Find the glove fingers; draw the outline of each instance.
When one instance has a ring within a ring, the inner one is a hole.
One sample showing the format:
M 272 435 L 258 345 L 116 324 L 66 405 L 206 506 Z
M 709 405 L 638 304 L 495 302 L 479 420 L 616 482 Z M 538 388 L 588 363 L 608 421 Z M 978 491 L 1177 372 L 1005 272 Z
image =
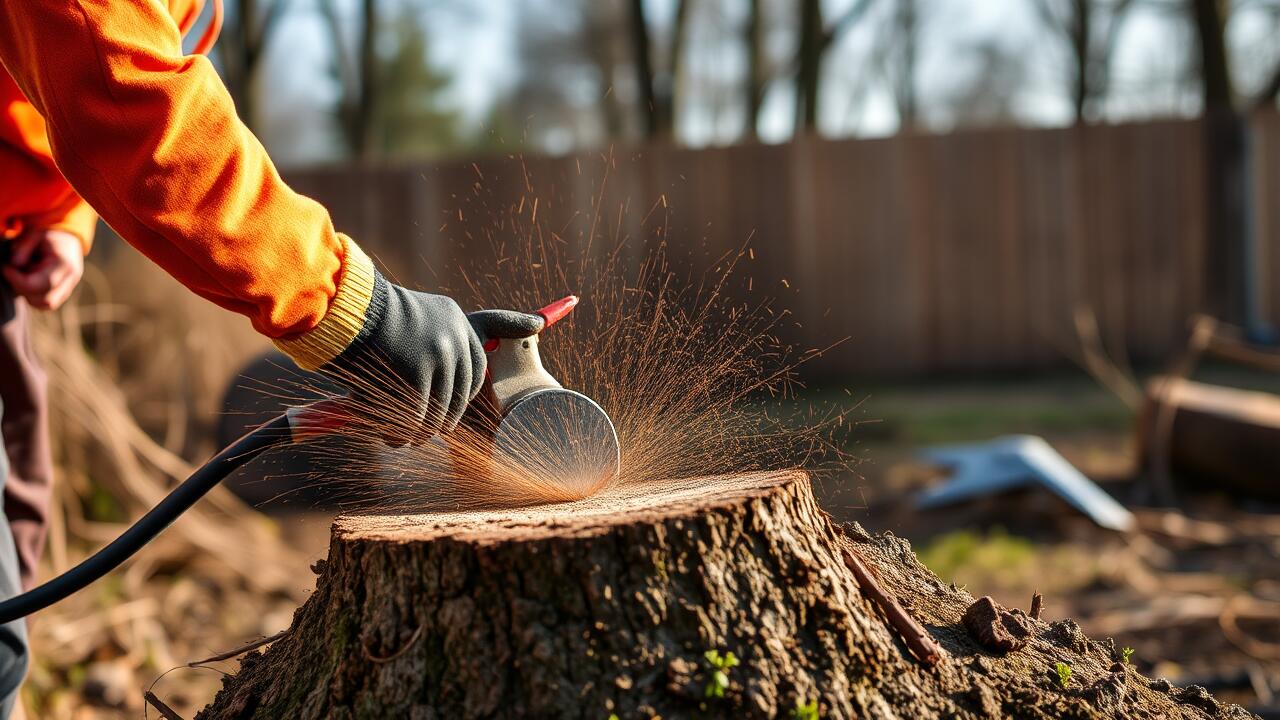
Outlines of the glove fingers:
M 468 401 L 473 400 L 477 397 L 482 389 L 487 369 L 487 358 L 482 343 L 474 333 L 469 339 L 470 343 L 470 359 L 471 367 L 470 384 L 467 397 Z
M 431 379 L 431 385 L 427 396 L 426 413 L 422 424 L 423 429 L 428 436 L 434 436 L 440 433 L 444 424 L 445 414 L 450 404 L 452 395 L 455 369 L 453 363 L 442 363 L 436 367 Z
M 472 382 L 472 365 L 469 359 L 465 358 L 457 364 L 450 403 L 444 421 L 443 432 L 450 432 L 457 426 L 465 411 L 470 397 L 469 393 Z
M 483 310 L 468 314 L 468 319 L 476 333 L 484 340 L 499 338 L 522 338 L 537 334 L 545 327 L 545 321 L 541 316 L 509 310 Z

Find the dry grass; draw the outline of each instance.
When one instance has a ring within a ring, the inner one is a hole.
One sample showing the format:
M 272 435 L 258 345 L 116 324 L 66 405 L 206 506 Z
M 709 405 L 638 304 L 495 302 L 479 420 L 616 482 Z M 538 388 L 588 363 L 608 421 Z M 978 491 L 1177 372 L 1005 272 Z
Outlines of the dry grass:
M 92 269 L 75 301 L 60 313 L 40 316 L 33 336 L 49 375 L 57 486 L 43 578 L 61 572 L 112 538 L 158 500 L 209 451 L 210 424 L 222 384 L 244 357 L 260 346 L 246 323 L 194 298 L 133 254 L 121 254 L 103 269 Z M 282 628 L 302 595 L 305 561 L 282 541 L 277 527 L 224 490 L 215 490 L 141 553 L 98 584 L 35 616 L 31 626 L 34 664 L 23 694 L 30 716 L 43 718 L 138 717 L 144 688 L 168 669 Z M 218 684 L 217 672 L 182 669 L 159 683 L 156 691 L 185 716 L 204 704 Z

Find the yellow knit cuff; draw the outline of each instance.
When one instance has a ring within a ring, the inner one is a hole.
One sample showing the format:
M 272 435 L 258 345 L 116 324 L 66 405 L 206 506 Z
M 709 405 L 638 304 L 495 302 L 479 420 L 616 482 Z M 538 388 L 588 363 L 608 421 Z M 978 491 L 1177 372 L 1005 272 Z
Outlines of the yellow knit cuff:
M 344 263 L 336 292 L 325 315 L 313 329 L 293 339 L 275 339 L 275 345 L 294 360 L 304 370 L 316 370 L 341 354 L 355 338 L 363 326 L 374 288 L 374 267 L 372 262 L 356 243 L 346 236 L 339 234 L 345 249 Z

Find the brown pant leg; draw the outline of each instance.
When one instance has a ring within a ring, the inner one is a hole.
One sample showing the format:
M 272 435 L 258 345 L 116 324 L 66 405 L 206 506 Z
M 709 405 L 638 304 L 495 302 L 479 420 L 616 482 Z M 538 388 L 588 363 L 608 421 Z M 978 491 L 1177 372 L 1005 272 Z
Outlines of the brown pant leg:
M 9 475 L 3 486 L 3 510 L 9 521 L 17 550 L 21 582 L 24 590 L 33 587 L 37 565 L 42 553 L 47 533 L 47 515 L 52 492 L 52 462 L 49 437 L 46 375 L 33 350 L 29 324 L 30 309 L 22 298 L 15 298 L 6 283 L 0 283 L 0 362 L 0 399 L 3 409 L 0 419 L 0 433 L 9 462 Z

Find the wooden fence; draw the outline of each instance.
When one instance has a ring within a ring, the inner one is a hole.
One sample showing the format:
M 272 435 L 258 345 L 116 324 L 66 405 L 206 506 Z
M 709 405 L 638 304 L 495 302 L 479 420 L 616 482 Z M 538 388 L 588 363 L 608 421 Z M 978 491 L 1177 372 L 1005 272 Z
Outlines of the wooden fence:
M 541 231 L 582 247 L 594 235 L 593 252 L 609 250 L 619 236 L 645 237 L 663 231 L 679 262 L 702 263 L 749 240 L 756 253 L 750 269 L 755 296 L 774 295 L 799 321 L 787 336 L 808 347 L 821 347 L 849 337 L 812 366 L 817 374 L 918 374 L 954 371 L 1022 369 L 1064 364 L 1075 339 L 1070 317 L 1077 306 L 1095 311 L 1104 339 L 1141 361 L 1164 358 L 1184 341 L 1187 316 L 1210 305 L 1205 295 L 1205 257 L 1211 249 L 1207 231 L 1205 151 L 1200 122 L 1190 120 L 1061 129 L 1010 129 L 844 141 L 806 140 L 775 146 L 753 145 L 693 150 L 653 146 L 559 158 L 499 158 L 415 166 L 310 170 L 288 174 L 292 185 L 328 205 L 339 228 L 358 238 L 401 278 L 422 287 L 457 286 L 456 265 L 482 262 L 480 248 Z M 1264 279 L 1280 271 L 1280 143 L 1280 120 L 1268 115 L 1253 120 L 1258 232 Z M 1267 283 L 1268 304 L 1280 308 L 1280 283 Z

